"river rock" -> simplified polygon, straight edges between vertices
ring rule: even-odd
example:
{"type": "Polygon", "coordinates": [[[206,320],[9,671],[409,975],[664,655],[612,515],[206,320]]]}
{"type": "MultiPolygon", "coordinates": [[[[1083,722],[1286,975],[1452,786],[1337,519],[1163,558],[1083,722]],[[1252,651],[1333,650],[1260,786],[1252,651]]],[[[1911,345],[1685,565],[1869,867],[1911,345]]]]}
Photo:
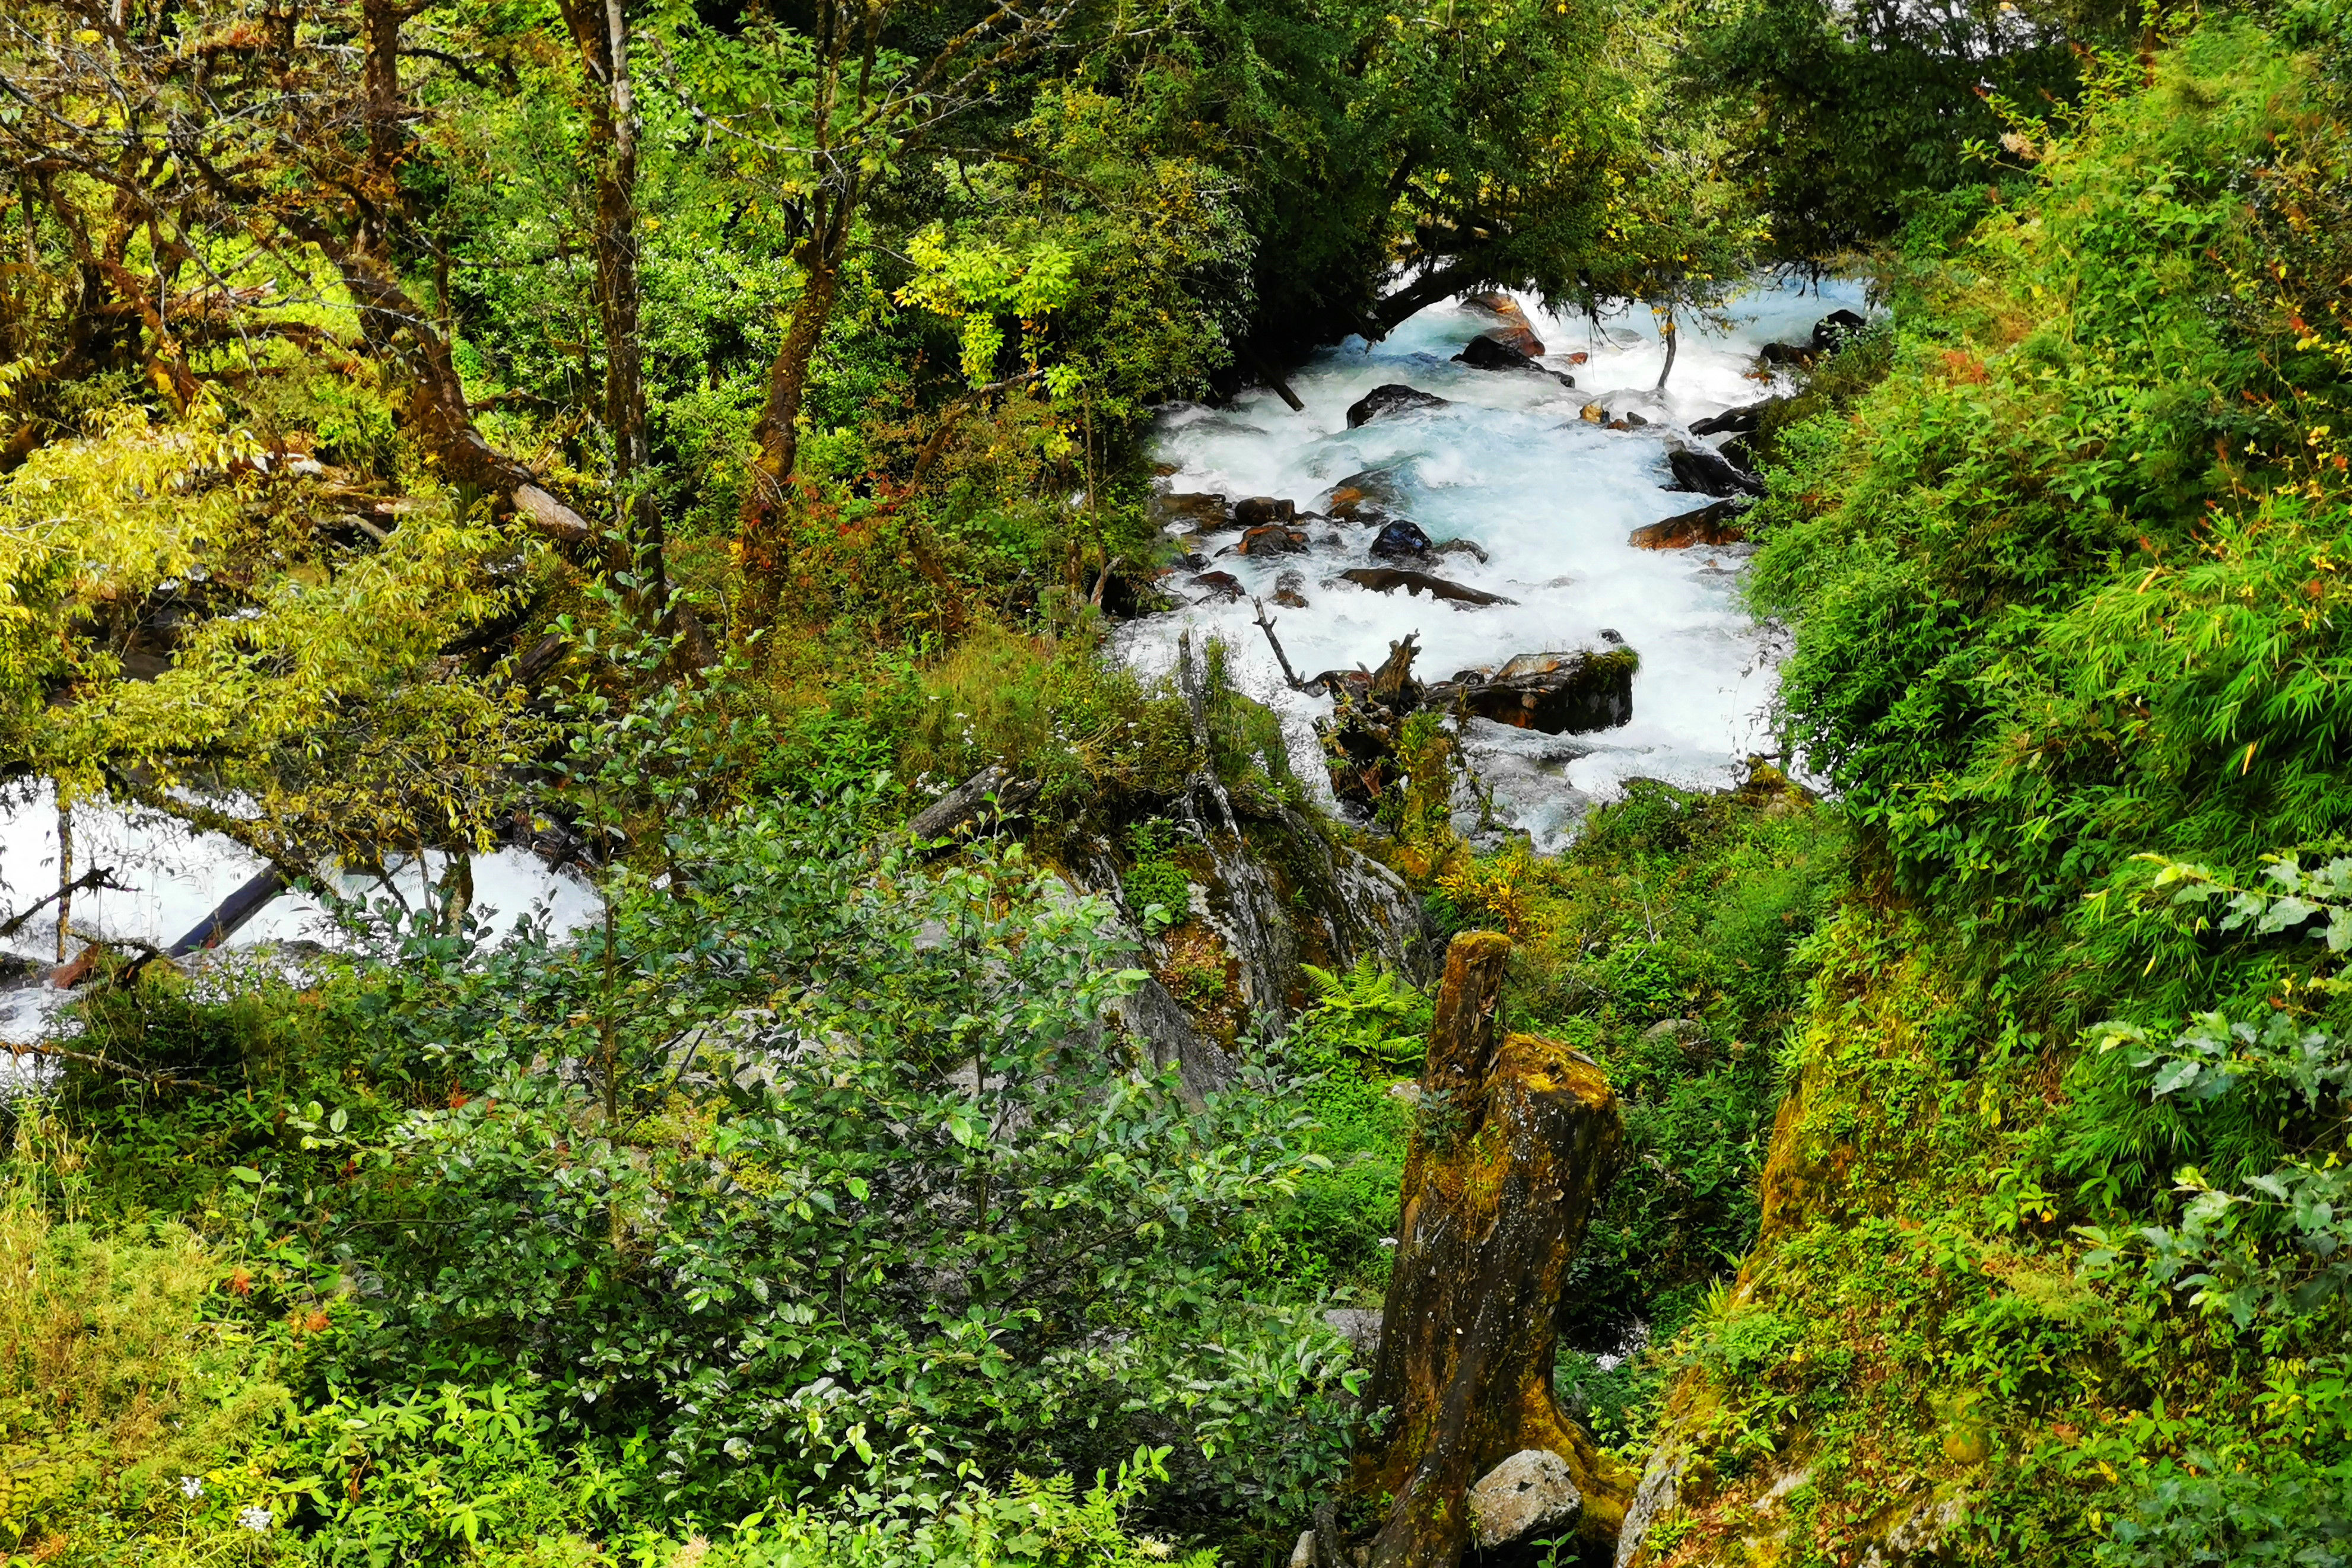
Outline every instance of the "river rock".
{"type": "Polygon", "coordinates": [[[1501,324],[1485,334],[1506,343],[1530,358],[1540,358],[1547,350],[1534,332],[1523,307],[1510,295],[1497,291],[1488,291],[1464,297],[1462,303],[1465,308],[1495,318],[1501,324]]]}
{"type": "Polygon", "coordinates": [[[1760,351],[1760,357],[1769,364],[1806,366],[1840,347],[1851,336],[1867,327],[1867,319],[1851,309],[1842,308],[1817,321],[1807,343],[1768,343],[1760,351]]]}
{"type": "Polygon", "coordinates": [[[1382,594],[1403,587],[1411,596],[1429,591],[1433,598],[1473,606],[1516,604],[1516,601],[1415,570],[1390,568],[1353,569],[1340,573],[1340,579],[1382,594]]]}
{"type": "Polygon", "coordinates": [[[1302,573],[1294,569],[1282,571],[1278,576],[1272,598],[1276,604],[1288,608],[1300,609],[1307,608],[1309,603],[1303,592],[1304,580],[1302,573]]]}
{"type": "Polygon", "coordinates": [[[1692,434],[1701,436],[1728,434],[1750,434],[1759,428],[1763,414],[1775,405],[1788,400],[1781,398],[1769,398],[1747,404],[1735,406],[1694,423],[1688,427],[1692,434]]]}
{"type": "Polygon", "coordinates": [[[1539,364],[1534,356],[1543,351],[1540,340],[1527,333],[1523,341],[1532,347],[1532,352],[1496,329],[1473,339],[1454,360],[1477,369],[1495,371],[1524,370],[1545,375],[1571,389],[1577,384],[1571,376],[1539,364]]]}
{"type": "Polygon", "coordinates": [[[1408,519],[1396,519],[1383,526],[1370,547],[1370,554],[1381,559],[1391,559],[1423,558],[1430,554],[1433,545],[1428,535],[1416,524],[1408,519]]]}
{"type": "Polygon", "coordinates": [[[1174,523],[1202,531],[1215,531],[1232,525],[1225,496],[1213,493],[1162,493],[1152,496],[1147,508],[1149,519],[1157,527],[1165,528],[1174,523]]]}
{"type": "Polygon", "coordinates": [[[1308,537],[1304,530],[1279,523],[1269,523],[1248,530],[1234,548],[1235,552],[1245,556],[1268,554],[1302,552],[1307,548],[1308,537]]]}
{"type": "Polygon", "coordinates": [[[1405,497],[1399,469],[1391,467],[1360,471],[1339,480],[1332,488],[1326,505],[1331,517],[1350,520],[1368,521],[1384,517],[1388,509],[1403,505],[1405,497]]]}
{"type": "Polygon", "coordinates": [[[1399,413],[1449,406],[1449,400],[1401,383],[1388,383],[1375,388],[1346,411],[1346,423],[1350,429],[1360,427],[1372,420],[1399,413]]]}
{"type": "Polygon", "coordinates": [[[1571,1525],[1583,1510],[1583,1494],[1575,1484],[1565,1459],[1547,1449],[1530,1448],[1513,1453],[1472,1486],[1467,1496],[1476,1543],[1481,1549],[1491,1550],[1571,1525]]]}
{"type": "Polygon", "coordinates": [[[1484,548],[1473,540],[1457,538],[1441,542],[1432,547],[1437,555],[1467,554],[1474,556],[1481,565],[1487,564],[1491,559],[1484,548]]]}
{"type": "Polygon", "coordinates": [[[1697,546],[1718,547],[1744,542],[1744,531],[1734,522],[1743,508],[1738,500],[1727,499],[1632,530],[1628,542],[1636,548],[1649,549],[1682,549],[1697,546]]]}
{"type": "Polygon", "coordinates": [[[1628,724],[1633,715],[1632,683],[1640,664],[1638,655],[1612,633],[1602,635],[1612,645],[1602,652],[1590,649],[1518,654],[1491,673],[1477,669],[1457,673],[1453,681],[1429,686],[1427,699],[1432,706],[1460,706],[1465,711],[1515,727],[1555,735],[1586,733],[1628,724]]]}
{"type": "Polygon", "coordinates": [[[1232,514],[1234,524],[1246,529],[1278,522],[1286,523],[1294,520],[1297,515],[1295,501],[1269,497],[1251,497],[1235,503],[1232,514]]]}
{"type": "Polygon", "coordinates": [[[1766,492],[1762,481],[1715,450],[1690,443],[1677,442],[1669,447],[1668,459],[1675,483],[1670,487],[1717,497],[1741,495],[1760,497],[1766,492]]]}
{"type": "Polygon", "coordinates": [[[1832,312],[1816,323],[1812,330],[1811,343],[1816,352],[1826,352],[1841,344],[1846,338],[1865,329],[1868,324],[1866,319],[1852,309],[1843,308],[1832,312]]]}
{"type": "Polygon", "coordinates": [[[1206,590],[1208,593],[1201,602],[1206,602],[1209,598],[1221,598],[1229,601],[1237,601],[1245,595],[1242,583],[1229,572],[1218,570],[1201,574],[1191,580],[1191,586],[1206,590]]]}

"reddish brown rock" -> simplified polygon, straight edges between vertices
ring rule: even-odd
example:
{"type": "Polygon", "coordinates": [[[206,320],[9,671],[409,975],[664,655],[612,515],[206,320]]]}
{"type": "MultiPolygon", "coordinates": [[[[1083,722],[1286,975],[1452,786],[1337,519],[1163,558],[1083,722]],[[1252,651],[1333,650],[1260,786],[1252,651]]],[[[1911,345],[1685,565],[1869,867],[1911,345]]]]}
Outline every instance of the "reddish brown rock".
{"type": "Polygon", "coordinates": [[[1743,509],[1727,499],[1632,530],[1628,540],[1633,547],[1647,549],[1679,549],[1698,547],[1718,547],[1744,542],[1746,536],[1735,520],[1743,509]]]}

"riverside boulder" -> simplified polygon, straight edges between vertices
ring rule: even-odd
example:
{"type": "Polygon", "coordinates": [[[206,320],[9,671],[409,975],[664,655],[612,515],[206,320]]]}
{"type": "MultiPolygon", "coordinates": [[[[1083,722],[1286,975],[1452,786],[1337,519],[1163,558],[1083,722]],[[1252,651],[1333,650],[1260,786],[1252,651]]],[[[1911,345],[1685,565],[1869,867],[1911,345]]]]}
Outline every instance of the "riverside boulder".
{"type": "Polygon", "coordinates": [[[1766,492],[1763,482],[1716,450],[1691,443],[1676,442],[1668,448],[1668,460],[1676,488],[1720,497],[1739,495],[1760,497],[1766,492]]]}
{"type": "Polygon", "coordinates": [[[1583,733],[1621,727],[1633,716],[1632,682],[1641,664],[1638,653],[1604,633],[1612,644],[1601,652],[1590,649],[1518,654],[1495,670],[1471,669],[1428,687],[1425,699],[1432,706],[1455,706],[1465,712],[1517,727],[1554,735],[1583,733]]]}

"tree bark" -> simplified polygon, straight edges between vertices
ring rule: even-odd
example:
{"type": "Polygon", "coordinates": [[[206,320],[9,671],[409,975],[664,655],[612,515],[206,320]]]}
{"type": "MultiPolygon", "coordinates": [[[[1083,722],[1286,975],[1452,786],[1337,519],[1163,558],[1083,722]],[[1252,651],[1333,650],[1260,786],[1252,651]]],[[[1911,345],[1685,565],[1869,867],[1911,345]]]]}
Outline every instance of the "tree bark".
{"type": "Polygon", "coordinates": [[[769,376],[768,391],[758,430],[760,452],[752,465],[740,530],[748,578],[756,597],[752,609],[756,621],[772,620],[782,577],[789,559],[787,535],[791,480],[797,465],[797,422],[804,399],[809,368],[838,293],[839,267],[848,231],[848,215],[829,203],[804,250],[806,282],[769,376]]]}
{"type": "Polygon", "coordinates": [[[1467,933],[1454,938],[1437,1002],[1423,1079],[1426,1112],[1408,1154],[1395,1263],[1366,1408],[1391,1412],[1383,1429],[1359,1444],[1348,1487],[1361,1500],[1391,1500],[1370,1546],[1372,1568],[1453,1568],[1470,1540],[1466,1490],[1502,1459],[1525,1448],[1546,1448],[1563,1458],[1586,1501],[1576,1533],[1593,1544],[1614,1541],[1634,1479],[1560,1412],[1552,1392],[1557,1308],[1569,1268],[1615,1157],[1621,1128],[1612,1089],[1591,1060],[1556,1042],[1504,1030],[1499,1001],[1510,942],[1496,933],[1467,933]]]}
{"type": "Polygon", "coordinates": [[[596,204],[593,238],[597,303],[605,348],[604,413],[613,449],[614,491],[634,569],[642,580],[633,597],[658,614],[667,600],[663,519],[651,497],[640,491],[649,462],[643,360],[638,212],[635,201],[640,162],[625,0],[564,0],[562,8],[590,82],[590,131],[596,152],[596,204]]]}
{"type": "Polygon", "coordinates": [[[1370,319],[1381,337],[1425,307],[1470,288],[1485,280],[1481,263],[1475,259],[1459,261],[1423,275],[1421,278],[1381,299],[1374,308],[1370,319]]]}

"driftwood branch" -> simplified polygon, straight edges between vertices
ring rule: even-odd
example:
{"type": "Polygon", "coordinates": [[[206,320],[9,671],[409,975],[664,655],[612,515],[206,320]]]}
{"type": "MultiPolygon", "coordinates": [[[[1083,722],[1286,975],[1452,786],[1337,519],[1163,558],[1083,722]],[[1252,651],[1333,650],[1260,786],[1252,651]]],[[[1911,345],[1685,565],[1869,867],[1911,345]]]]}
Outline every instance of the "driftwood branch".
{"type": "Polygon", "coordinates": [[[1313,683],[1303,682],[1296,674],[1275,633],[1275,623],[1265,612],[1261,599],[1253,595],[1252,602],[1256,613],[1255,624],[1262,630],[1279,663],[1286,683],[1293,690],[1311,694],[1324,689],[1320,679],[1313,683]]]}

